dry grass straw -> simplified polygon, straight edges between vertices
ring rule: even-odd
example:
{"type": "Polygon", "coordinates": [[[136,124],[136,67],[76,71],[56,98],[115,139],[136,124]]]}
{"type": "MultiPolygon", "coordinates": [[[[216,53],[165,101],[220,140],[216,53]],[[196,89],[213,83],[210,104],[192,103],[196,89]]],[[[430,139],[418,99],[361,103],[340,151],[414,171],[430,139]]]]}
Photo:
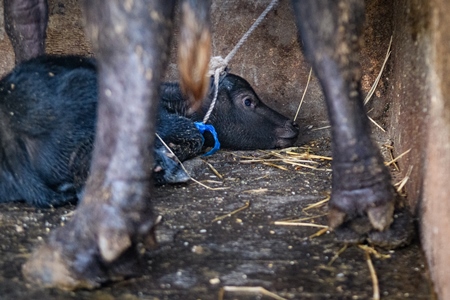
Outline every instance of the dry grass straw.
{"type": "Polygon", "coordinates": [[[269,189],[265,188],[259,188],[257,189],[246,190],[241,193],[256,194],[263,194],[269,191],[269,189]]]}
{"type": "MultiPolygon", "coordinates": [[[[388,162],[385,162],[386,167],[387,166],[391,166],[390,165],[395,163],[401,158],[405,155],[409,153],[411,150],[411,148],[407,150],[395,158],[388,162]]],[[[398,166],[397,167],[398,169],[398,166]]]]}
{"type": "Polygon", "coordinates": [[[367,116],[370,121],[383,132],[384,132],[385,134],[386,130],[374,120],[369,116],[367,116]]]}
{"type": "Polygon", "coordinates": [[[301,210],[304,212],[306,212],[308,210],[321,207],[327,203],[328,203],[331,198],[329,194],[327,197],[322,200],[319,201],[315,203],[309,205],[303,209],[301,210]]]}
{"type": "Polygon", "coordinates": [[[391,161],[394,161],[392,164],[393,166],[396,170],[396,171],[400,171],[399,167],[396,161],[393,160],[395,159],[393,152],[394,148],[394,147],[390,145],[384,144],[383,146],[388,149],[388,151],[391,161]]]}
{"type": "Polygon", "coordinates": [[[338,250],[334,256],[332,258],[328,264],[328,266],[331,266],[339,257],[348,247],[348,246],[346,243],[342,248],[338,250]]]}
{"type": "MultiPolygon", "coordinates": [[[[387,52],[381,68],[376,78],[364,100],[364,105],[366,105],[370,100],[375,92],[380,80],[386,64],[389,58],[391,53],[391,49],[392,41],[393,37],[391,35],[391,37],[387,52]]],[[[369,120],[378,128],[382,131],[385,132],[387,131],[369,116],[368,115],[369,120]]]]}
{"type": "MultiPolygon", "coordinates": [[[[388,152],[390,157],[390,161],[384,163],[387,167],[388,166],[392,165],[398,173],[400,169],[397,163],[398,160],[407,154],[411,151],[411,148],[407,150],[395,158],[393,152],[394,151],[394,147],[390,145],[384,145],[384,147],[388,149],[388,152]]],[[[412,172],[413,166],[409,166],[405,176],[403,179],[393,185],[397,188],[397,192],[400,194],[405,194],[401,192],[408,181],[412,172]]]]}
{"type": "Polygon", "coordinates": [[[378,278],[374,267],[372,261],[370,254],[370,252],[366,251],[365,252],[365,258],[368,266],[372,281],[373,290],[373,294],[372,298],[375,300],[379,300],[380,298],[380,294],[378,278]]]}
{"type": "MultiPolygon", "coordinates": [[[[156,136],[166,148],[173,156],[176,160],[181,166],[182,168],[186,173],[192,181],[207,189],[212,190],[222,190],[229,189],[229,187],[218,187],[214,188],[200,182],[193,178],[186,169],[183,164],[173,152],[170,148],[164,141],[156,132],[155,134],[156,136]]],[[[212,166],[211,167],[215,170],[212,166]]]]}
{"type": "Polygon", "coordinates": [[[369,253],[367,252],[365,252],[366,261],[369,269],[372,280],[373,290],[373,299],[375,300],[379,300],[380,298],[380,294],[378,278],[374,267],[369,253]]]}
{"type": "Polygon", "coordinates": [[[297,226],[306,227],[313,227],[318,228],[327,229],[330,228],[326,225],[316,224],[312,223],[300,222],[282,221],[275,221],[274,224],[277,225],[297,226]]]}
{"type": "Polygon", "coordinates": [[[386,64],[390,56],[391,52],[391,48],[393,37],[391,36],[390,42],[388,47],[386,55],[379,73],[371,88],[366,96],[364,100],[364,105],[366,105],[370,100],[373,95],[374,94],[380,80],[386,64]]]}
{"type": "Polygon", "coordinates": [[[310,69],[306,86],[305,87],[301,100],[299,104],[295,115],[293,120],[294,122],[296,121],[300,111],[302,104],[304,100],[304,98],[308,89],[309,84],[311,79],[312,72],[312,68],[310,68],[310,69]]]}
{"type": "Polygon", "coordinates": [[[309,236],[308,238],[311,239],[321,236],[329,231],[330,229],[328,226],[327,228],[323,228],[319,230],[315,233],[309,236]]]}
{"type": "Polygon", "coordinates": [[[311,131],[317,131],[331,128],[331,125],[327,125],[322,127],[316,128],[311,129],[311,131]]]}
{"type": "MultiPolygon", "coordinates": [[[[330,228],[326,225],[318,224],[311,222],[312,223],[306,222],[302,222],[305,221],[312,220],[326,216],[328,214],[320,214],[318,215],[310,216],[302,218],[284,220],[274,221],[274,225],[288,226],[292,226],[311,227],[320,228],[320,230],[308,237],[311,238],[309,239],[320,236],[327,232],[330,228]]],[[[307,210],[321,207],[326,204],[329,200],[331,196],[327,196],[326,198],[319,201],[315,203],[309,205],[302,210],[305,214],[307,210]]]]}
{"type": "MultiPolygon", "coordinates": [[[[377,300],[380,299],[380,293],[378,277],[376,271],[372,262],[371,255],[373,255],[377,258],[381,259],[390,258],[390,256],[388,255],[381,254],[372,247],[365,245],[358,245],[358,247],[364,251],[366,263],[367,263],[372,282],[373,290],[373,294],[372,298],[377,300]]],[[[331,266],[348,247],[349,246],[345,245],[340,249],[339,249],[327,265],[331,266]]]]}
{"type": "Polygon", "coordinates": [[[388,259],[392,257],[388,254],[383,254],[377,251],[373,246],[366,245],[360,244],[362,245],[358,245],[359,248],[370,254],[374,256],[378,259],[388,259]]]}
{"type": "Polygon", "coordinates": [[[240,158],[240,163],[259,163],[286,171],[290,169],[285,165],[290,165],[295,167],[297,169],[304,168],[321,171],[331,171],[331,169],[316,167],[320,162],[327,161],[331,161],[332,157],[317,155],[310,153],[310,148],[304,147],[292,147],[284,149],[266,151],[262,150],[258,152],[263,154],[257,157],[249,156],[245,156],[232,154],[240,158]]]}
{"type": "Polygon", "coordinates": [[[218,298],[219,300],[223,300],[225,292],[239,293],[252,294],[258,294],[262,295],[278,300],[286,300],[286,298],[281,297],[274,293],[269,291],[264,288],[259,286],[255,287],[243,286],[223,286],[219,292],[219,296],[218,298]]]}
{"type": "MultiPolygon", "coordinates": [[[[367,104],[370,100],[375,92],[381,78],[387,62],[390,56],[393,37],[391,35],[391,37],[385,57],[381,68],[376,78],[364,100],[364,105],[368,105],[367,104]]],[[[307,82],[304,90],[299,104],[295,115],[293,120],[296,121],[300,111],[303,102],[311,79],[312,72],[312,68],[310,68],[310,72],[309,73],[307,82]]],[[[369,120],[378,128],[382,131],[386,133],[386,130],[374,120],[370,117],[368,116],[369,120]]],[[[324,127],[313,129],[313,131],[318,130],[320,130],[330,128],[330,126],[324,126],[324,127]]]]}
{"type": "Polygon", "coordinates": [[[293,218],[287,218],[277,221],[281,221],[288,222],[286,221],[293,222],[301,222],[310,220],[315,219],[326,216],[329,214],[327,213],[323,214],[316,215],[300,218],[291,219],[293,218]]]}
{"type": "Polygon", "coordinates": [[[224,177],[209,163],[205,161],[204,161],[211,170],[218,178],[223,180],[224,177]]]}
{"type": "Polygon", "coordinates": [[[250,201],[247,201],[244,206],[241,207],[231,212],[216,218],[211,221],[213,223],[224,219],[238,213],[239,212],[244,210],[250,207],[250,201]]]}
{"type": "Polygon", "coordinates": [[[397,187],[397,192],[401,194],[404,187],[408,181],[410,177],[413,167],[414,166],[410,166],[405,176],[402,180],[395,184],[393,185],[397,187]]]}

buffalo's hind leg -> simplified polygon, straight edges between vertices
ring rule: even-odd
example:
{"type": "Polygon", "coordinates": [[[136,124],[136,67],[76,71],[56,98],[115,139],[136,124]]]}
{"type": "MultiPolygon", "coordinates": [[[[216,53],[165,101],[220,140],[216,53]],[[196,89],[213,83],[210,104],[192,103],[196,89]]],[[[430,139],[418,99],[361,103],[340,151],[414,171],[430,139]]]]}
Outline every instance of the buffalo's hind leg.
{"type": "Polygon", "coordinates": [[[173,12],[173,1],[162,0],[158,1],[84,0],[84,10],[88,23],[87,31],[91,38],[98,58],[99,74],[99,113],[91,171],[82,200],[73,218],[64,226],[52,232],[47,243],[38,248],[24,266],[23,270],[26,278],[41,285],[69,289],[84,287],[91,288],[109,280],[119,279],[132,273],[137,261],[137,244],[149,245],[152,241],[154,221],[151,204],[152,151],[154,139],[156,113],[158,106],[160,80],[166,63],[173,12]]]}
{"type": "Polygon", "coordinates": [[[22,61],[44,54],[45,50],[45,41],[48,18],[48,7],[47,0],[4,0],[4,13],[5,29],[11,41],[14,51],[16,64],[22,61]]]}
{"type": "Polygon", "coordinates": [[[331,199],[329,205],[329,225],[336,230],[337,237],[345,241],[360,242],[366,239],[374,243],[395,247],[407,242],[412,228],[409,212],[405,209],[394,216],[394,211],[398,206],[389,171],[384,165],[382,156],[377,146],[370,138],[370,127],[364,109],[360,82],[361,72],[357,54],[359,49],[360,35],[364,19],[364,0],[301,0],[293,2],[300,35],[306,52],[321,83],[325,95],[332,131],[333,171],[331,199]],[[403,223],[408,228],[398,228],[397,224],[403,223]],[[391,226],[394,219],[396,223],[391,226]],[[391,229],[399,232],[393,233],[391,229]]]}

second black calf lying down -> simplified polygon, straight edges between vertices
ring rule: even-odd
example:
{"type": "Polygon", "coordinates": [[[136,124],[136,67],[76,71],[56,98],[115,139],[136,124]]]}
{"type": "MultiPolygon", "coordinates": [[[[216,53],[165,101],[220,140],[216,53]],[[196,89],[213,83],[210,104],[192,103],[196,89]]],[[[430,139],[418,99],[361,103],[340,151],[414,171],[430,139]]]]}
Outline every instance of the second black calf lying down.
{"type": "MultiPolygon", "coordinates": [[[[0,81],[0,161],[0,202],[22,200],[39,207],[55,206],[78,200],[89,172],[95,128],[97,105],[97,76],[95,60],[76,56],[59,57],[45,56],[22,63],[0,81]]],[[[230,74],[223,79],[219,89],[219,98],[209,122],[215,126],[220,141],[223,147],[231,149],[262,149],[291,146],[299,134],[297,125],[283,116],[264,105],[247,82],[238,76],[230,74]]],[[[188,108],[177,84],[171,83],[162,85],[157,133],[182,161],[199,154],[204,144],[211,145],[209,136],[204,139],[195,126],[193,121],[201,121],[212,99],[212,91],[200,111],[187,115],[188,108]]],[[[154,178],[158,183],[187,181],[186,174],[182,171],[158,138],[154,149],[148,149],[155,152],[154,178]]]]}

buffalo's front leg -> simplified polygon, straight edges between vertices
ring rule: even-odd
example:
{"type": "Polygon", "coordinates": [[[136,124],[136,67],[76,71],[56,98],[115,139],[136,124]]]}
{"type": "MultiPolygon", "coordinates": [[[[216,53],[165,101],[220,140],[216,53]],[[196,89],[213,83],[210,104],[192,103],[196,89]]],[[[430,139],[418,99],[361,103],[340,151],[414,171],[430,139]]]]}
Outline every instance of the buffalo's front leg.
{"type": "Polygon", "coordinates": [[[83,6],[87,21],[87,32],[93,42],[99,65],[99,114],[91,173],[86,186],[85,194],[72,220],[52,233],[47,243],[35,251],[23,269],[26,278],[42,285],[71,289],[79,287],[94,287],[108,280],[121,278],[133,272],[137,257],[136,247],[139,242],[152,242],[152,231],[154,224],[151,202],[152,153],[155,127],[155,118],[160,80],[167,58],[173,11],[173,1],[163,0],[159,1],[85,0],[83,6]]]}
{"type": "Polygon", "coordinates": [[[11,41],[14,51],[16,64],[22,61],[44,54],[45,50],[45,43],[46,31],[48,20],[48,9],[47,0],[4,0],[4,19],[6,31],[11,41]]]}
{"type": "Polygon", "coordinates": [[[360,80],[361,74],[357,53],[359,49],[361,31],[364,19],[364,1],[354,0],[302,0],[293,2],[301,37],[307,54],[320,81],[325,95],[332,132],[333,165],[332,192],[330,203],[329,223],[332,228],[343,227],[351,223],[358,235],[364,235],[371,231],[385,231],[392,224],[396,196],[392,185],[389,171],[384,165],[382,157],[376,145],[370,138],[370,129],[363,105],[360,80]]]}

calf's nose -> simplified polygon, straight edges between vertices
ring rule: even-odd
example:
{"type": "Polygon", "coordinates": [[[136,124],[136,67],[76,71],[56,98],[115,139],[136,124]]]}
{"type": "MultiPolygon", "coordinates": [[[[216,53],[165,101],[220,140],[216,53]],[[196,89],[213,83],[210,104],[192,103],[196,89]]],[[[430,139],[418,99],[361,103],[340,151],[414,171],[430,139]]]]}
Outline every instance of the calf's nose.
{"type": "Polygon", "coordinates": [[[296,138],[298,136],[299,132],[299,128],[298,124],[291,120],[287,120],[282,128],[284,128],[279,136],[279,138],[290,139],[296,138]]]}

